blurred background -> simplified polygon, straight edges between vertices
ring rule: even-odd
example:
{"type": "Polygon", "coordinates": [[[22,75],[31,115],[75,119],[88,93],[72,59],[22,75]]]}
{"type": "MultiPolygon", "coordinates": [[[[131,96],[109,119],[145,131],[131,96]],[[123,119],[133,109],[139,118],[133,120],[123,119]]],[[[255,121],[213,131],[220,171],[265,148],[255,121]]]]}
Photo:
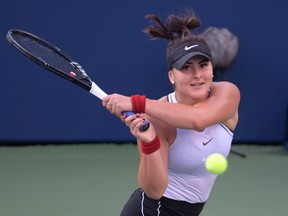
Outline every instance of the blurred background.
{"type": "Polygon", "coordinates": [[[75,60],[79,62],[93,80],[108,93],[135,94],[144,94],[151,98],[156,99],[172,91],[167,77],[166,56],[166,41],[152,41],[141,31],[149,25],[148,20],[144,19],[146,14],[158,14],[164,21],[169,14],[182,14],[186,8],[192,8],[200,18],[202,25],[197,31],[201,32],[210,27],[227,28],[239,39],[239,49],[235,60],[226,70],[219,73],[219,79],[231,81],[239,87],[241,92],[240,119],[234,138],[234,143],[244,143],[279,144],[285,140],[288,72],[286,68],[288,43],[286,37],[288,33],[287,1],[283,0],[252,1],[246,2],[238,0],[231,1],[223,0],[179,0],[175,1],[153,0],[136,1],[132,0],[119,1],[115,0],[95,1],[84,0],[60,1],[52,0],[48,2],[32,0],[12,0],[3,2],[0,9],[1,25],[0,24],[1,64],[0,97],[1,101],[0,112],[0,142],[14,144],[36,143],[125,142],[133,140],[127,128],[114,116],[102,107],[100,100],[66,81],[58,78],[24,57],[7,42],[6,34],[9,29],[16,28],[31,32],[58,46],[75,60]]]}

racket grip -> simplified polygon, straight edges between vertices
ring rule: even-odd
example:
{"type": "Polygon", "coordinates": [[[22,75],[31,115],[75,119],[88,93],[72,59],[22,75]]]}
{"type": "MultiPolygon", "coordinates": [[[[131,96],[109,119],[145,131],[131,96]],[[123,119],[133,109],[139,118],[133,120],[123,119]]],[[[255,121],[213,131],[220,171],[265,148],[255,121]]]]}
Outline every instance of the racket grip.
{"type": "MultiPolygon", "coordinates": [[[[143,132],[144,132],[149,128],[150,124],[147,120],[144,120],[144,124],[140,127],[140,131],[143,132]]],[[[128,111],[124,111],[126,112],[122,112],[122,115],[124,113],[126,117],[128,117],[135,114],[134,112],[128,111]]]]}

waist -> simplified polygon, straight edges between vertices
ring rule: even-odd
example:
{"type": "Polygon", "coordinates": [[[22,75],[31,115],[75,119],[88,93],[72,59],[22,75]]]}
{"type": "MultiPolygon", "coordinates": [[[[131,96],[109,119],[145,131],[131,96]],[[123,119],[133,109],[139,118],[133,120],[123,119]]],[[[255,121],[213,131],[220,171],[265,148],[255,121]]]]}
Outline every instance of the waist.
{"type": "Polygon", "coordinates": [[[164,194],[165,197],[176,200],[185,201],[189,203],[201,203],[206,202],[210,194],[212,188],[217,176],[208,173],[208,174],[200,176],[196,176],[190,175],[180,174],[170,170],[169,169],[168,174],[169,182],[164,194]]]}
{"type": "Polygon", "coordinates": [[[159,200],[161,201],[161,205],[165,206],[166,208],[170,208],[177,212],[188,213],[196,213],[201,214],[199,213],[203,210],[205,203],[206,202],[200,203],[190,203],[185,201],[181,201],[168,198],[164,196],[159,200]]]}

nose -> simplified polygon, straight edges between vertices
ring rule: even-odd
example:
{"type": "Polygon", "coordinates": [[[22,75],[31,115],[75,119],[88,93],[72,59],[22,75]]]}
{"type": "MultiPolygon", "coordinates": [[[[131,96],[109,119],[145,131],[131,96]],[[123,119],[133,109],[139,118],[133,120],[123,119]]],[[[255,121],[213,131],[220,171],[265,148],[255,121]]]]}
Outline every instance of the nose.
{"type": "Polygon", "coordinates": [[[193,78],[197,78],[201,77],[201,75],[200,71],[196,68],[194,67],[192,71],[191,69],[191,71],[193,78]]]}

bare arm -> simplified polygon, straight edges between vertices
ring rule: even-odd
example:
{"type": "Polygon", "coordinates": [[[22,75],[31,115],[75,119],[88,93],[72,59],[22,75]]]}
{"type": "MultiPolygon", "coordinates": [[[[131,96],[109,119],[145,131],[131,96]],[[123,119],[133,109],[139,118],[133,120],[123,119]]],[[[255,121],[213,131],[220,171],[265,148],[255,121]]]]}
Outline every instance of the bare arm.
{"type": "Polygon", "coordinates": [[[138,182],[141,187],[146,193],[150,198],[157,200],[161,198],[166,189],[168,182],[168,175],[167,171],[168,171],[167,165],[168,151],[168,145],[162,138],[161,142],[161,146],[159,150],[151,154],[143,154],[139,143],[140,161],[138,172],[138,182]]]}
{"type": "Polygon", "coordinates": [[[127,119],[121,118],[125,121],[126,125],[130,125],[130,131],[137,139],[138,146],[140,158],[140,162],[138,172],[138,182],[141,187],[149,197],[156,200],[162,198],[163,194],[166,189],[168,182],[167,166],[168,156],[168,143],[165,138],[161,124],[158,120],[151,118],[149,120],[151,124],[148,130],[144,132],[140,132],[139,128],[142,122],[143,115],[141,115],[142,118],[138,118],[134,115],[126,118],[127,119]],[[149,142],[155,138],[156,134],[160,137],[160,148],[154,152],[150,154],[146,154],[142,152],[141,144],[141,140],[145,142],[149,142]],[[157,131],[154,126],[158,127],[157,131]]]}
{"type": "Polygon", "coordinates": [[[181,104],[175,104],[163,102],[152,100],[147,99],[146,104],[146,112],[147,114],[164,122],[175,127],[183,128],[192,129],[200,131],[204,130],[208,126],[214,124],[218,122],[224,122],[228,120],[234,116],[238,109],[240,98],[240,93],[238,89],[234,84],[226,82],[221,82],[219,83],[215,83],[212,89],[209,97],[205,100],[196,104],[193,106],[181,104]]]}
{"type": "MultiPolygon", "coordinates": [[[[240,93],[238,88],[234,84],[227,82],[218,82],[214,84],[209,97],[201,102],[199,102],[193,106],[181,104],[169,103],[162,101],[147,99],[146,102],[146,113],[150,116],[166,123],[172,126],[180,128],[193,129],[199,131],[201,131],[210,125],[220,122],[229,121],[232,117],[237,115],[240,98],[240,93]]],[[[132,105],[130,97],[117,94],[113,94],[104,98],[102,103],[110,112],[120,116],[122,111],[132,110],[132,105]],[[114,105],[112,107],[108,107],[108,102],[114,105]]],[[[237,123],[238,116],[232,125],[230,129],[234,129],[237,123]]]]}

